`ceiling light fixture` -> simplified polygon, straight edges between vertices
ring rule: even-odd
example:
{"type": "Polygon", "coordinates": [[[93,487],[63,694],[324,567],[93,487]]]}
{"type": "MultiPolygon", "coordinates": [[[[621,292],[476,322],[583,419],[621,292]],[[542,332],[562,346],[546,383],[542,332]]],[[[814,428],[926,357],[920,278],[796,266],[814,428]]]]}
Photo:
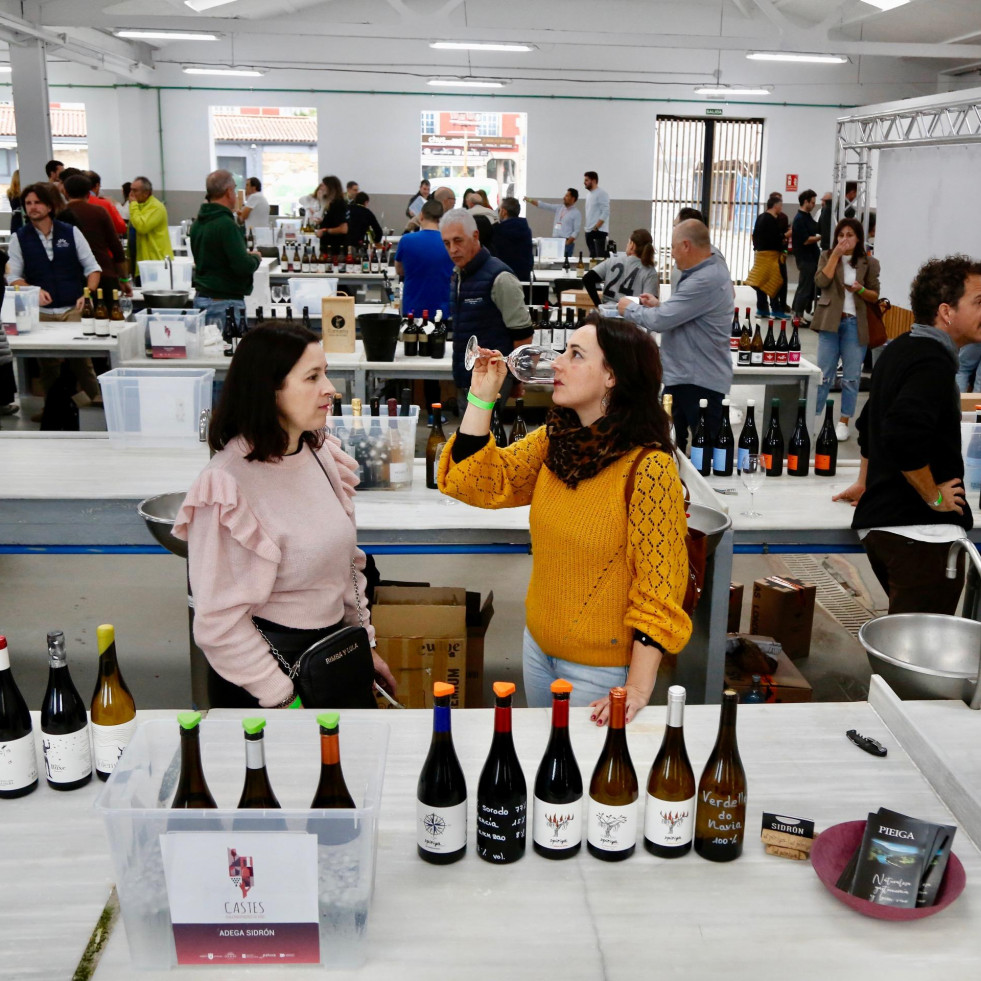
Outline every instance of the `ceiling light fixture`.
{"type": "Polygon", "coordinates": [[[877,8],[882,11],[887,11],[904,5],[910,2],[910,0],[863,0],[863,2],[867,3],[877,8]]]}
{"type": "Polygon", "coordinates": [[[0,73],[9,73],[13,70],[10,65],[0,65],[0,73]]]}
{"type": "Polygon", "coordinates": [[[183,31],[178,31],[131,29],[120,29],[113,32],[116,37],[131,39],[145,39],[203,41],[218,41],[220,36],[210,33],[183,31]]]}
{"type": "Polygon", "coordinates": [[[466,50],[512,52],[529,52],[536,49],[534,45],[518,43],[478,42],[435,41],[430,43],[430,48],[441,50],[466,50]]]}
{"type": "Polygon", "coordinates": [[[700,95],[725,97],[739,95],[743,96],[748,95],[767,95],[771,94],[771,89],[764,87],[731,87],[716,85],[707,85],[694,88],[695,93],[700,95]]]}
{"type": "Polygon", "coordinates": [[[747,59],[757,61],[804,63],[827,64],[837,64],[848,63],[849,59],[845,56],[825,54],[816,54],[781,52],[751,52],[746,55],[747,59]]]}
{"type": "Polygon", "coordinates": [[[186,6],[198,12],[206,10],[233,2],[237,0],[184,0],[186,6]]]}
{"type": "Polygon", "coordinates": [[[241,76],[252,77],[263,76],[267,70],[251,67],[194,66],[184,66],[182,70],[185,74],[196,75],[225,76],[241,76]]]}
{"type": "Polygon", "coordinates": [[[447,78],[429,78],[428,85],[436,87],[456,87],[479,88],[500,88],[509,83],[508,80],[485,79],[471,78],[447,78]]]}

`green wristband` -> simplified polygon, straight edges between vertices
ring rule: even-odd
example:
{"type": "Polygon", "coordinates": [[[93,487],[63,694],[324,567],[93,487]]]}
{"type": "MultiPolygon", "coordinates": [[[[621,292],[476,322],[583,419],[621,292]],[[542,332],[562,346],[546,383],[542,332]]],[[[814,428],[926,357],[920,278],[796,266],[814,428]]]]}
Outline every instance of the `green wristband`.
{"type": "Polygon", "coordinates": [[[935,508],[940,506],[943,501],[943,495],[942,491],[943,490],[939,491],[937,500],[930,505],[935,508]]]}
{"type": "Polygon", "coordinates": [[[472,404],[481,409],[489,411],[494,409],[495,402],[491,401],[486,401],[474,395],[472,391],[468,391],[467,397],[467,401],[472,404]]]}
{"type": "Polygon", "coordinates": [[[861,295],[864,294],[865,290],[865,288],[864,287],[860,287],[858,291],[860,296],[861,295]]]}
{"type": "Polygon", "coordinates": [[[303,708],[300,696],[298,694],[295,699],[286,707],[289,709],[299,709],[303,708]]]}

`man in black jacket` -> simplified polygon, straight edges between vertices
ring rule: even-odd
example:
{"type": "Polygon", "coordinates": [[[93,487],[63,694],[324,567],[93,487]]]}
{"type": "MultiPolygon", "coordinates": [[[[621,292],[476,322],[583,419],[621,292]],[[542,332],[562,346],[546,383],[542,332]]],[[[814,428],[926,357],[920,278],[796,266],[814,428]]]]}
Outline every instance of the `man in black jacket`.
{"type": "Polygon", "coordinates": [[[520,282],[529,282],[534,262],[531,229],[526,219],[520,216],[520,203],[515,197],[506,197],[501,202],[499,209],[499,223],[493,227],[490,247],[490,251],[510,267],[520,282]]]}
{"type": "Polygon", "coordinates": [[[889,597],[889,613],[920,612],[954,614],[963,583],[963,563],[955,580],[947,580],[945,570],[950,544],[972,528],[973,519],[963,486],[964,466],[961,452],[960,409],[955,379],[958,348],[981,340],[981,264],[961,254],[927,262],[920,269],[911,287],[910,300],[916,321],[910,333],[893,340],[884,349],[873,372],[870,396],[857,424],[862,460],[858,481],[833,499],[851,501],[857,508],[851,525],[859,532],[874,573],[889,597]]]}

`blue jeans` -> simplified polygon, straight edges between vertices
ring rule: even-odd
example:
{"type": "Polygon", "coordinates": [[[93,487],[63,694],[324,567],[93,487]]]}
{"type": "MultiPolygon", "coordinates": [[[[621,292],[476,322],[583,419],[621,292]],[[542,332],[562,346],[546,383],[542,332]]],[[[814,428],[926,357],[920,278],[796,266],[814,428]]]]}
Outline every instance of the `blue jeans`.
{"type": "Polygon", "coordinates": [[[628,667],[601,667],[581,664],[545,655],[526,627],[523,639],[523,678],[526,698],[528,707],[547,707],[552,704],[551,683],[561,677],[574,685],[569,705],[580,707],[588,706],[592,701],[609,695],[610,688],[625,685],[628,667]]]}
{"type": "Polygon", "coordinates": [[[240,319],[241,315],[246,312],[246,305],[244,300],[217,300],[206,297],[195,296],[193,303],[194,308],[206,311],[206,323],[216,325],[220,330],[224,327],[227,310],[232,309],[235,313],[236,324],[240,319]]]}
{"type": "Polygon", "coordinates": [[[564,248],[564,255],[566,258],[570,258],[573,256],[575,247],[575,242],[566,242],[564,248]]]}
{"type": "Polygon", "coordinates": [[[973,343],[961,348],[959,354],[959,367],[956,377],[957,384],[959,391],[963,393],[977,390],[977,381],[976,377],[981,359],[981,343],[973,343]]]}
{"type": "Polygon", "coordinates": [[[838,331],[820,331],[818,340],[817,363],[822,372],[822,380],[817,395],[817,415],[822,414],[832,384],[836,375],[839,358],[842,364],[842,392],[839,416],[852,419],[856,409],[860,378],[866,347],[859,344],[856,316],[848,316],[841,319],[838,331]]]}

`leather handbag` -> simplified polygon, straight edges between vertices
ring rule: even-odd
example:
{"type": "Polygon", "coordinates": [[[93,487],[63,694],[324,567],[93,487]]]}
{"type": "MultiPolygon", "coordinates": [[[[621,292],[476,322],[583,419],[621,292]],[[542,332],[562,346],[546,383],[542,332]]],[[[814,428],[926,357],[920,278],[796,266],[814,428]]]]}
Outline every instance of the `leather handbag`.
{"type": "Polygon", "coordinates": [[[890,301],[884,297],[866,304],[868,338],[868,348],[875,349],[886,343],[887,337],[884,318],[891,307],[890,301]]]}

